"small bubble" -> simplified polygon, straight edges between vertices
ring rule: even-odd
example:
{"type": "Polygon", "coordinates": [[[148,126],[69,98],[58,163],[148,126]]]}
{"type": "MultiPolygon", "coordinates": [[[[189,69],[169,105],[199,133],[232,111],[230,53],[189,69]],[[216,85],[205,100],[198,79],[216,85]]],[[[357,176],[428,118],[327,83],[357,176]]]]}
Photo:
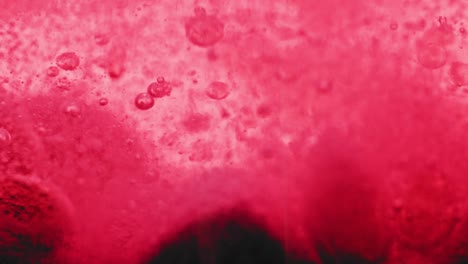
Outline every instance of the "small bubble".
{"type": "Polygon", "coordinates": [[[147,110],[153,107],[155,102],[153,97],[150,94],[146,93],[141,93],[137,95],[135,99],[135,104],[138,109],[143,110],[147,110]]]}
{"type": "Polygon", "coordinates": [[[157,83],[163,84],[164,82],[165,84],[165,80],[164,77],[160,76],[158,77],[157,78],[157,83]]]}
{"type": "Polygon", "coordinates": [[[108,104],[108,99],[106,98],[101,98],[99,101],[99,105],[104,106],[108,104]]]}
{"type": "Polygon", "coordinates": [[[172,89],[171,85],[167,82],[165,82],[164,78],[160,77],[158,77],[157,82],[154,82],[149,85],[147,89],[147,92],[152,96],[156,98],[160,98],[166,96],[170,96],[172,89]]]}
{"type": "Polygon", "coordinates": [[[441,67],[446,64],[447,58],[447,53],[444,47],[443,47],[439,45],[431,44],[427,44],[419,48],[417,56],[418,58],[419,63],[424,67],[430,69],[436,69],[441,67]]]}
{"type": "Polygon", "coordinates": [[[81,110],[79,106],[75,104],[69,104],[65,109],[65,113],[73,117],[76,117],[80,115],[81,114],[81,110]]]}
{"type": "Polygon", "coordinates": [[[398,28],[398,24],[396,22],[392,22],[390,25],[390,29],[393,30],[397,30],[398,28]]]}
{"type": "Polygon", "coordinates": [[[56,58],[56,65],[64,70],[69,71],[74,70],[79,66],[80,62],[80,61],[76,53],[72,52],[67,52],[63,53],[56,58]]]}
{"type": "Polygon", "coordinates": [[[50,66],[47,70],[47,76],[51,77],[55,77],[58,76],[59,72],[59,68],[55,66],[50,66]]]}
{"type": "Polygon", "coordinates": [[[229,97],[230,91],[229,87],[226,83],[219,81],[212,81],[208,86],[205,91],[206,95],[212,99],[216,100],[220,100],[225,99],[228,95],[229,97]]]}
{"type": "Polygon", "coordinates": [[[4,128],[0,128],[0,147],[5,147],[9,145],[10,145],[11,141],[11,136],[9,132],[9,131],[4,128]]]}
{"type": "Polygon", "coordinates": [[[196,16],[192,17],[186,22],[185,27],[185,31],[187,39],[193,44],[201,47],[205,47],[212,46],[218,42],[223,38],[224,34],[224,25],[216,16],[210,16],[204,15],[202,16],[196,16]]]}

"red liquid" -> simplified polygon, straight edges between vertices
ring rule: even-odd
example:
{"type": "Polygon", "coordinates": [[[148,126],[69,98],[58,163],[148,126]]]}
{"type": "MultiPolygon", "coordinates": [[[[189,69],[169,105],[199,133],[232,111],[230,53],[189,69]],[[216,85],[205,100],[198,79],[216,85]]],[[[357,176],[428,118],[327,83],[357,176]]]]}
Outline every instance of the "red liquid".
{"type": "Polygon", "coordinates": [[[465,263],[468,259],[468,220],[467,213],[468,133],[466,94],[468,59],[465,55],[465,4],[461,1],[366,1],[362,0],[228,1],[27,1],[1,1],[0,56],[0,263],[345,263],[465,263]]]}

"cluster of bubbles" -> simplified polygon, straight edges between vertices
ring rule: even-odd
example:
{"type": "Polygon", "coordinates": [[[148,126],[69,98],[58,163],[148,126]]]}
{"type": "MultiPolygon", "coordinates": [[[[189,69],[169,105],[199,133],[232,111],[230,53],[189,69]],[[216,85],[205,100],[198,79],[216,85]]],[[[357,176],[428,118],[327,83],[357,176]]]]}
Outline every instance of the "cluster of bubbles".
{"type": "Polygon", "coordinates": [[[153,107],[155,102],[155,98],[161,98],[166,96],[170,96],[172,91],[172,87],[170,83],[165,80],[164,77],[159,76],[156,81],[152,83],[148,86],[147,91],[139,94],[135,98],[135,105],[138,109],[143,110],[147,110],[153,107]]]}
{"type": "MultiPolygon", "coordinates": [[[[56,66],[51,66],[47,68],[46,75],[52,78],[59,76],[60,72],[60,69],[67,71],[73,71],[77,69],[80,64],[80,60],[78,56],[75,52],[63,52],[57,56],[55,62],[56,66]]],[[[56,87],[62,90],[66,90],[70,89],[71,81],[66,77],[61,77],[56,79],[56,84],[55,82],[56,87]]]]}
{"type": "MultiPolygon", "coordinates": [[[[80,64],[80,60],[78,56],[75,52],[67,52],[62,53],[57,56],[55,62],[56,66],[51,66],[47,68],[46,75],[52,78],[59,76],[60,70],[69,71],[73,71],[77,69],[80,64]]],[[[69,90],[72,84],[70,80],[64,76],[56,79],[55,84],[56,87],[62,90],[69,90]]],[[[64,112],[73,116],[78,116],[80,113],[80,108],[76,105],[71,105],[66,108],[64,112]]],[[[108,104],[108,99],[104,97],[99,99],[99,105],[104,106],[108,104]]]]}

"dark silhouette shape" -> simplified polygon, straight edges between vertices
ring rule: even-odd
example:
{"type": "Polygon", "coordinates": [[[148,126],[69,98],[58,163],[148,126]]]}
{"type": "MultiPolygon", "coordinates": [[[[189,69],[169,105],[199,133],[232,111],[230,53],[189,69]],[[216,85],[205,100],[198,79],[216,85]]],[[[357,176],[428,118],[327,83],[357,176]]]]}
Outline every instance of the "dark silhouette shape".
{"type": "Polygon", "coordinates": [[[322,263],[323,264],[376,264],[385,263],[385,259],[371,261],[367,259],[362,256],[348,252],[337,250],[331,250],[326,248],[325,246],[319,245],[317,247],[317,251],[322,263]]]}
{"type": "Polygon", "coordinates": [[[154,255],[149,257],[143,264],[260,264],[305,264],[310,262],[293,256],[285,251],[281,242],[269,233],[263,225],[249,214],[242,210],[235,210],[228,213],[222,213],[201,221],[194,222],[185,228],[161,246],[154,255]]]}

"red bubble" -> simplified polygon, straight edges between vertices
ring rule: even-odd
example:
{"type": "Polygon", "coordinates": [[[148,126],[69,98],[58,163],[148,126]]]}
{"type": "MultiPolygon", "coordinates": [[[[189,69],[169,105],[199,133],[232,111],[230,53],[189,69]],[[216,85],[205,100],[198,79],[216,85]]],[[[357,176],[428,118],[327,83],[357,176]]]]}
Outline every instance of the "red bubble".
{"type": "Polygon", "coordinates": [[[138,109],[143,110],[147,110],[153,107],[155,102],[153,97],[150,94],[146,93],[139,93],[135,98],[135,105],[138,109]]]}
{"type": "Polygon", "coordinates": [[[67,52],[60,54],[56,59],[56,63],[58,67],[62,68],[63,70],[70,71],[74,70],[79,66],[80,62],[80,61],[78,57],[74,52],[67,52]]]}
{"type": "Polygon", "coordinates": [[[198,12],[196,16],[190,17],[185,24],[185,33],[188,40],[193,44],[202,47],[207,47],[212,46],[219,42],[223,38],[224,34],[224,24],[216,17],[211,15],[207,15],[203,12],[198,12]]]}
{"type": "Polygon", "coordinates": [[[162,261],[186,263],[287,263],[460,264],[468,260],[468,174],[468,78],[465,24],[468,18],[464,1],[398,0],[378,1],[356,0],[221,1],[115,0],[56,1],[0,0],[0,253],[0,263],[138,264],[145,254],[162,261]],[[50,214],[65,197],[69,198],[74,227],[69,228],[50,214]],[[263,220],[261,228],[246,220],[248,213],[235,217],[227,211],[235,204],[263,220]],[[285,257],[294,252],[304,257],[300,263],[285,257]],[[14,251],[21,259],[3,259],[6,251],[14,251]],[[55,200],[54,185],[65,195],[55,200]],[[28,260],[28,255],[44,257],[44,261],[28,260]]]}
{"type": "Polygon", "coordinates": [[[226,98],[230,94],[230,90],[229,86],[225,83],[220,81],[212,81],[208,86],[205,91],[206,95],[212,99],[217,100],[221,100],[226,98]]]}
{"type": "Polygon", "coordinates": [[[171,87],[170,83],[166,82],[163,77],[158,77],[157,82],[152,83],[148,86],[147,91],[150,95],[156,98],[162,98],[160,97],[170,96],[172,91],[172,87],[171,87]]]}
{"type": "Polygon", "coordinates": [[[47,70],[47,76],[51,77],[55,77],[58,76],[59,72],[59,68],[54,66],[50,66],[47,70]]]}
{"type": "Polygon", "coordinates": [[[102,98],[100,99],[99,100],[99,105],[104,106],[108,104],[108,99],[106,98],[102,98]]]}

